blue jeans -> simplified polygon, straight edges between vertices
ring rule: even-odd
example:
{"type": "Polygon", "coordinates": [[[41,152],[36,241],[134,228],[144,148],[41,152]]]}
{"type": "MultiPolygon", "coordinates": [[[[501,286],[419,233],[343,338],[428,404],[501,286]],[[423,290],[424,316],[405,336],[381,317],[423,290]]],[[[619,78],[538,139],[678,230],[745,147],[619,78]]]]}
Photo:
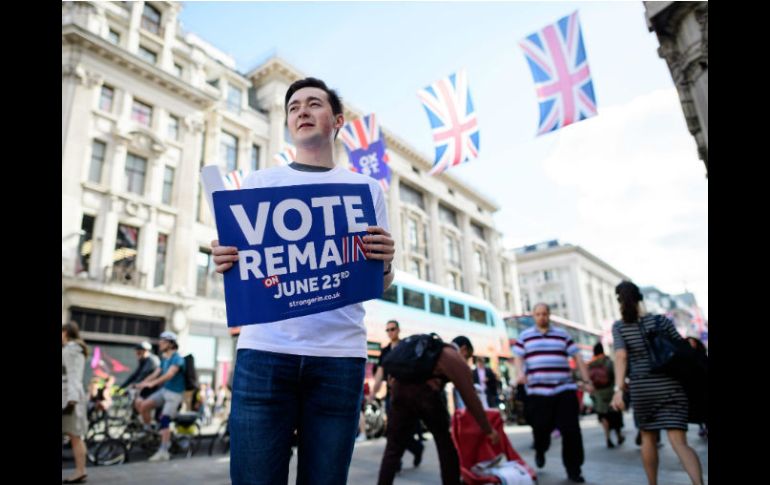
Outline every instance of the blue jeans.
{"type": "Polygon", "coordinates": [[[346,483],[358,426],[365,371],[365,358],[318,357],[284,354],[248,349],[239,349],[237,355],[233,385],[231,414],[229,420],[231,435],[231,478],[233,485],[270,484],[287,484],[293,430],[298,431],[298,460],[297,485],[341,485],[346,483]]]}

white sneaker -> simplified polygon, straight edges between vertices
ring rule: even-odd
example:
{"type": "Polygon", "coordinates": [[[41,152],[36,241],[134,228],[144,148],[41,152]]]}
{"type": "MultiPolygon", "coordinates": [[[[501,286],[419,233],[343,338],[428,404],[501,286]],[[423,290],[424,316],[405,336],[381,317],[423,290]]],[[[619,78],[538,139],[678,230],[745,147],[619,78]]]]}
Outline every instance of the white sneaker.
{"type": "Polygon", "coordinates": [[[355,442],[363,442],[367,440],[367,438],[365,434],[358,434],[360,435],[356,437],[355,442]]]}
{"type": "Polygon", "coordinates": [[[149,458],[148,461],[153,462],[165,461],[169,461],[170,459],[170,454],[167,450],[159,449],[156,453],[149,458]]]}

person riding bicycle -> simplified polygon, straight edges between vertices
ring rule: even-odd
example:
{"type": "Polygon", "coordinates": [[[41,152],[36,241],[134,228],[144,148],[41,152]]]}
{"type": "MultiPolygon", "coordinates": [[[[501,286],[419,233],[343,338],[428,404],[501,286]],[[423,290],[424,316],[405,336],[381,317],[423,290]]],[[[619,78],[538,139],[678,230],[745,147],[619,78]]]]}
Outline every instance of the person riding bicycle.
{"type": "Polygon", "coordinates": [[[170,423],[176,416],[183,399],[183,394],[185,389],[184,376],[185,361],[178,353],[177,336],[172,332],[166,331],[161,333],[159,346],[163,357],[160,366],[151,374],[136,386],[139,389],[159,386],[163,386],[146,399],[139,399],[138,404],[146,430],[150,430],[151,412],[154,408],[163,407],[160,419],[161,445],[157,453],[150,457],[148,461],[166,461],[170,459],[169,449],[171,441],[170,423]]]}
{"type": "MultiPolygon", "coordinates": [[[[119,386],[119,389],[124,389],[133,384],[142,382],[160,366],[160,359],[151,352],[152,348],[151,343],[144,341],[136,344],[134,348],[136,353],[138,364],[133,373],[127,377],[125,381],[119,386]]],[[[143,399],[149,396],[157,390],[157,388],[144,388],[140,390],[139,395],[143,399]]]]}

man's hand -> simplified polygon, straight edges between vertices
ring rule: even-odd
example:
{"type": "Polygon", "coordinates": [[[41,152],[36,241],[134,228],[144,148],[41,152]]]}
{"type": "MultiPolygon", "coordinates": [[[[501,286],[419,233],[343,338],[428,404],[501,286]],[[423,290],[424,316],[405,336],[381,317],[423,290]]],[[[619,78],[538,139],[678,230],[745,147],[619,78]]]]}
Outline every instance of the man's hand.
{"type": "Polygon", "coordinates": [[[521,374],[518,378],[517,380],[517,384],[527,384],[528,380],[527,381],[527,377],[525,374],[521,374]]]}
{"type": "Polygon", "coordinates": [[[223,273],[228,271],[239,258],[237,248],[232,246],[220,246],[217,240],[213,240],[211,244],[212,248],[213,260],[216,266],[216,272],[223,273]]]}
{"type": "Polygon", "coordinates": [[[487,437],[493,445],[497,445],[499,443],[500,439],[499,435],[498,434],[495,430],[493,430],[488,434],[486,435],[487,437]]]}
{"type": "Polygon", "coordinates": [[[595,389],[591,381],[587,381],[584,386],[585,392],[589,394],[592,394],[595,390],[595,389]]]}
{"type": "Polygon", "coordinates": [[[385,264],[386,269],[393,260],[395,251],[395,243],[390,234],[382,228],[377,226],[370,226],[366,229],[369,235],[363,237],[365,251],[367,259],[378,260],[382,260],[385,264]]]}

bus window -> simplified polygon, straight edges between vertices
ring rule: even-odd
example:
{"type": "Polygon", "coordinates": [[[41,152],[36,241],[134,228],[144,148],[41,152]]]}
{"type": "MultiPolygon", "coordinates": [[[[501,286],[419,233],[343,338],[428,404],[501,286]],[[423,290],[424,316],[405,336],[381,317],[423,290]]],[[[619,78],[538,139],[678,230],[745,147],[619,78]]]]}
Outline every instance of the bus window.
{"type": "Polygon", "coordinates": [[[384,291],[382,296],[379,298],[383,300],[394,303],[398,303],[398,285],[391,285],[388,289],[384,291]]]}
{"type": "Polygon", "coordinates": [[[465,309],[464,305],[454,302],[450,301],[449,303],[450,315],[457,318],[465,319],[465,309]]]}
{"type": "Polygon", "coordinates": [[[430,312],[437,314],[444,315],[446,312],[446,308],[445,299],[441,297],[433,296],[435,295],[430,295],[430,312]]]}
{"type": "Polygon", "coordinates": [[[469,318],[471,322],[480,323],[486,325],[487,323],[487,312],[483,310],[472,307],[469,307],[469,318]]]}
{"type": "Polygon", "coordinates": [[[420,309],[425,309],[425,295],[424,293],[405,288],[403,290],[403,304],[406,306],[412,307],[420,309]]]}

